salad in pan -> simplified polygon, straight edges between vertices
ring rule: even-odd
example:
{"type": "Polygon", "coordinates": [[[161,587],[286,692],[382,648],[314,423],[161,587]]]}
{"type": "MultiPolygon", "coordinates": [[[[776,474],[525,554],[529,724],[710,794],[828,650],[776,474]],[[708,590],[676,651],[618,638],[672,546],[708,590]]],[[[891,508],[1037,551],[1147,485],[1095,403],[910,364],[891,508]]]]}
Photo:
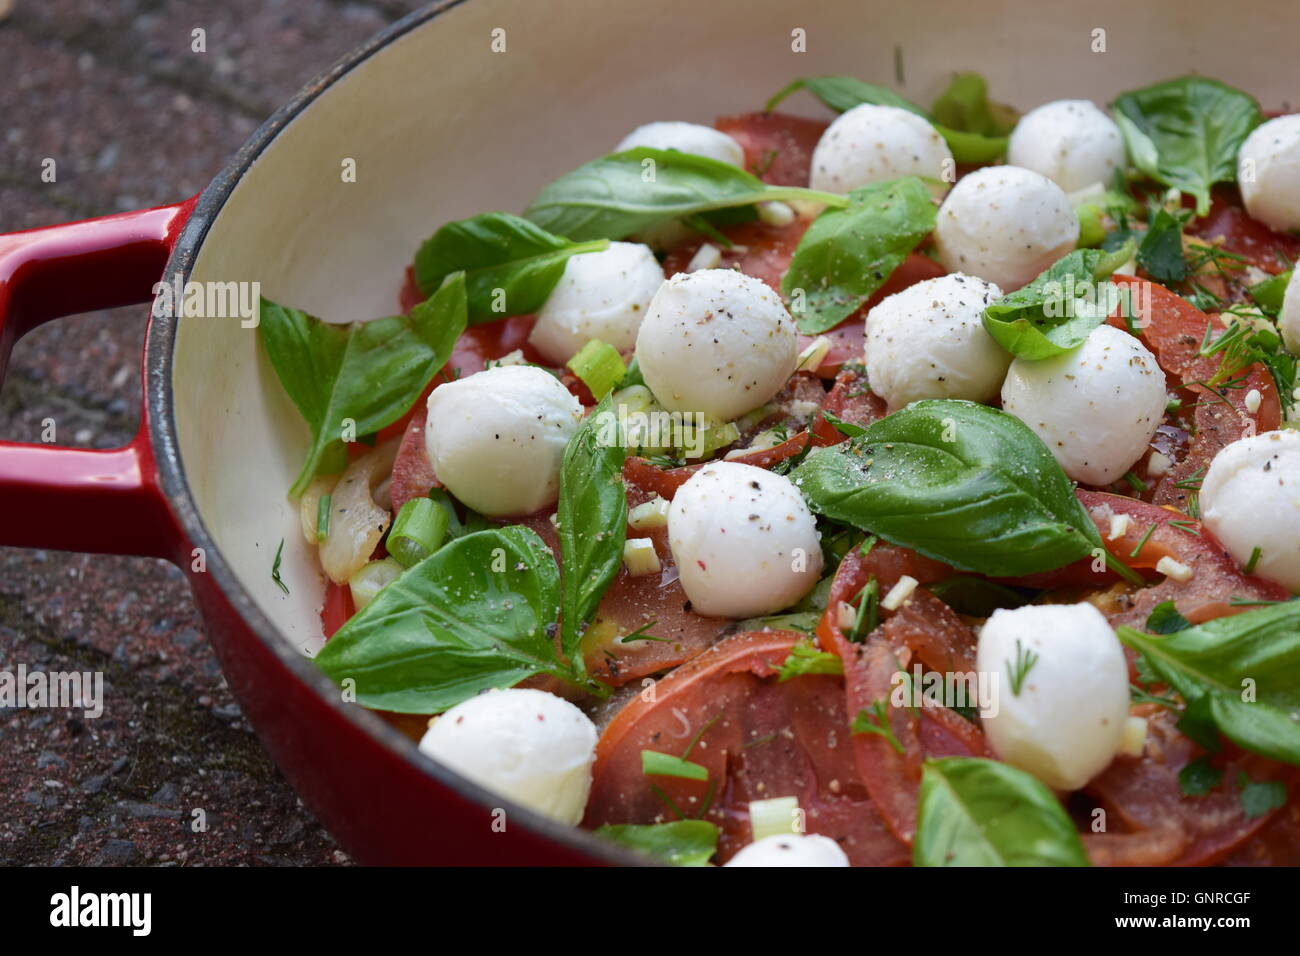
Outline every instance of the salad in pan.
{"type": "Polygon", "coordinates": [[[319,665],[349,700],[384,713],[430,756],[515,803],[675,864],[744,866],[1285,864],[1300,862],[1300,434],[1295,356],[1300,353],[1300,115],[1268,115],[1247,92],[1195,75],[1120,94],[1106,109],[1084,99],[1044,103],[1023,115],[990,100],[980,76],[961,73],[929,109],[849,76],[799,78],[758,111],[702,124],[655,121],[541,190],[522,214],[492,211],[440,226],[413,254],[397,315],[345,326],[264,300],[261,344],[312,435],[292,496],[327,581],[319,665]],[[785,97],[812,95],[837,115],[827,123],[777,112],[785,97]]]}

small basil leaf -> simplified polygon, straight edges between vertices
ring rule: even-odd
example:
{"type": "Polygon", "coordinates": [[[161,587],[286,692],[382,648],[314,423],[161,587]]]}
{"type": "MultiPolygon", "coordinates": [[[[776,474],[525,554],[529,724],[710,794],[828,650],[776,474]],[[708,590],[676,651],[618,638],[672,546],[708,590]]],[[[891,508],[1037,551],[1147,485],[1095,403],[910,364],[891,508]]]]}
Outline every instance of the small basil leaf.
{"type": "Polygon", "coordinates": [[[964,570],[995,576],[1017,576],[1053,569],[1077,560],[1102,547],[1098,530],[1073,493],[1073,486],[1041,440],[1024,424],[1007,413],[974,403],[954,400],[925,400],[910,405],[870,425],[863,436],[813,452],[793,473],[792,478],[818,512],[964,570]]]}
{"type": "Polygon", "coordinates": [[[1188,620],[1178,611],[1175,604],[1171,599],[1157,604],[1149,614],[1145,625],[1147,630],[1153,633],[1162,635],[1174,633],[1188,628],[1192,626],[1188,620]]]}
{"type": "Polygon", "coordinates": [[[979,758],[948,757],[925,761],[918,800],[917,825],[913,848],[914,866],[1085,866],[1090,865],[1075,826],[1053,793],[1034,777],[1005,763],[979,758]]]}
{"type": "Polygon", "coordinates": [[[466,288],[463,274],[450,275],[436,294],[404,315],[345,325],[327,324],[303,312],[262,299],[259,335],[277,376],[310,428],[312,438],[307,457],[289,493],[299,497],[341,444],[344,420],[352,420],[356,435],[369,435],[399,419],[414,403],[427,385],[444,365],[467,322],[466,288]]]}
{"type": "Polygon", "coordinates": [[[968,72],[956,74],[949,85],[931,106],[931,113],[935,122],[957,131],[979,134],[986,137],[1006,137],[1016,125],[1016,116],[1013,110],[993,105],[988,99],[986,81],[979,73],[968,72]]]}
{"type": "Polygon", "coordinates": [[[562,461],[557,519],[563,573],[561,646],[578,674],[586,670],[580,648],[583,630],[595,612],[602,595],[619,570],[622,561],[627,521],[627,498],[621,475],[627,450],[619,440],[617,419],[611,410],[613,400],[608,395],[590,414],[569,442],[562,461]]]}
{"type": "Polygon", "coordinates": [[[1222,776],[1222,771],[1215,768],[1209,763],[1206,757],[1202,756],[1188,763],[1179,771],[1178,778],[1181,791],[1185,796],[1198,797],[1206,796],[1220,783],[1222,776]]]}
{"type": "Polygon", "coordinates": [[[802,237],[782,281],[782,291],[788,300],[801,288],[807,308],[796,315],[797,325],[804,334],[815,335],[835,327],[856,311],[883,283],[935,226],[936,208],[925,185],[918,178],[912,177],[870,185],[850,191],[848,208],[826,210],[816,218],[802,237]]]}
{"type": "Polygon", "coordinates": [[[446,224],[420,246],[414,261],[415,279],[425,296],[438,289],[446,276],[459,270],[465,273],[470,323],[489,322],[506,316],[532,313],[540,309],[562,276],[569,256],[606,249],[607,241],[575,243],[545,231],[528,220],[504,213],[493,212],[446,224]]]}
{"type": "Polygon", "coordinates": [[[1237,780],[1240,801],[1247,819],[1255,819],[1285,805],[1287,800],[1287,789],[1284,781],[1254,782],[1243,772],[1239,772],[1237,780]]]}
{"type": "Polygon", "coordinates": [[[317,664],[336,683],[354,679],[357,701],[366,707],[406,713],[436,714],[489,688],[507,688],[532,675],[546,673],[570,679],[572,675],[557,658],[552,628],[559,613],[559,579],[552,554],[535,532],[518,525],[460,536],[402,574],[332,636],[316,657],[317,664]]]}
{"type": "Polygon", "coordinates": [[[707,821],[697,820],[680,820],[665,823],[644,825],[610,824],[598,827],[594,833],[675,866],[706,866],[716,851],[719,832],[717,826],[707,821]]]}
{"type": "Polygon", "coordinates": [[[776,682],[781,683],[796,677],[808,675],[840,675],[844,673],[843,663],[837,654],[821,651],[807,638],[797,641],[780,667],[776,682]]]}
{"type": "Polygon", "coordinates": [[[844,197],[798,187],[770,186],[748,173],[725,162],[676,151],[642,147],[593,160],[547,185],[523,215],[541,228],[573,240],[618,239],[668,220],[774,200],[808,199],[834,206],[847,205],[844,197]]]}
{"type": "Polygon", "coordinates": [[[1146,233],[1138,247],[1136,256],[1138,264],[1155,280],[1162,283],[1180,282],[1186,278],[1188,270],[1183,250],[1182,221],[1163,208],[1153,217],[1146,233]]]}
{"type": "Polygon", "coordinates": [[[886,88],[861,81],[851,77],[828,75],[796,79],[772,97],[764,108],[769,112],[784,99],[801,89],[808,91],[830,109],[842,113],[865,103],[900,108],[927,119],[945,139],[956,162],[971,164],[987,163],[1006,151],[1007,136],[987,136],[977,132],[955,129],[939,124],[922,108],[886,88]]]}
{"type": "Polygon", "coordinates": [[[1213,184],[1236,180],[1236,157],[1241,144],[1263,118],[1258,103],[1246,93],[1206,77],[1188,76],[1121,94],[1112,105],[1117,123],[1125,138],[1132,161],[1145,175],[1196,198],[1197,216],[1208,214],[1213,184]]]}
{"type": "Polygon", "coordinates": [[[1241,748],[1280,761],[1300,765],[1300,639],[1300,601],[1291,601],[1214,620],[1165,636],[1148,635],[1123,626],[1117,632],[1124,643],[1142,654],[1160,679],[1171,686],[1188,702],[1187,714],[1201,716],[1241,748]]]}
{"type": "Polygon", "coordinates": [[[1018,357],[1033,360],[1055,357],[1080,346],[1094,329],[1105,321],[1119,301],[1119,288],[1104,280],[1133,256],[1132,242],[1113,252],[1091,249],[1075,250],[1059,260],[1025,287],[1001,297],[986,308],[983,318],[984,328],[1005,350],[1018,357]]]}

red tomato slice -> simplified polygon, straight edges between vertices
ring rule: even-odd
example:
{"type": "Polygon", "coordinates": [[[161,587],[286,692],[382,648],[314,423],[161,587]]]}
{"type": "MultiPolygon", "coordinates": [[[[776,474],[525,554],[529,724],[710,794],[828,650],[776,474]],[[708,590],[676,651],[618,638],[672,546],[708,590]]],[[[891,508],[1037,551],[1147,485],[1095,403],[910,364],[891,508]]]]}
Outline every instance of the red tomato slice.
{"type": "Polygon", "coordinates": [[[327,641],[355,612],[349,585],[338,585],[331,580],[326,582],[324,601],[321,611],[321,617],[324,637],[327,641]]]}
{"type": "Polygon", "coordinates": [[[795,795],[806,815],[806,831],[836,838],[854,865],[902,864],[908,860],[907,849],[887,832],[855,774],[839,678],[813,675],[776,684],[771,678],[801,636],[788,631],[740,633],[723,641],[644,690],[615,716],[600,737],[585,824],[650,823],[696,815],[722,828],[718,860],[724,862],[751,839],[747,803],[752,800],[795,795]],[[667,776],[646,776],[642,771],[643,749],[681,756],[707,768],[708,781],[696,781],[667,776]]]}
{"type": "Polygon", "coordinates": [[[810,180],[811,158],[817,144],[828,125],[825,121],[808,119],[785,114],[760,112],[719,118],[715,124],[716,128],[736,140],[744,149],[745,168],[765,182],[775,185],[808,186],[810,180]]]}
{"type": "Polygon", "coordinates": [[[1187,233],[1207,240],[1222,239],[1222,247],[1230,252],[1243,256],[1260,269],[1275,274],[1284,271],[1300,257],[1300,238],[1273,230],[1249,216],[1241,205],[1240,194],[1233,187],[1221,187],[1216,190],[1210,211],[1204,219],[1193,219],[1187,226],[1187,233]]]}
{"type": "Polygon", "coordinates": [[[1178,779],[1179,771],[1205,752],[1175,729],[1173,716],[1166,710],[1145,704],[1142,709],[1149,722],[1146,749],[1141,759],[1121,755],[1085,789],[1099,801],[1108,814],[1108,830],[1121,828],[1147,836],[1126,846],[1121,840],[1103,848],[1097,863],[1190,866],[1217,863],[1260,831],[1277,812],[1271,811],[1249,820],[1240,801],[1238,775],[1244,773],[1251,782],[1288,781],[1293,775],[1291,767],[1227,746],[1208,761],[1223,773],[1220,784],[1209,794],[1197,798],[1184,795],[1178,779]],[[1165,858],[1157,859],[1151,843],[1160,845],[1165,858]],[[1181,835],[1181,840],[1170,839],[1171,832],[1181,835]]]}
{"type": "Polygon", "coordinates": [[[408,500],[427,496],[432,488],[440,486],[428,457],[425,440],[425,426],[427,418],[427,406],[422,400],[417,405],[407,425],[394,462],[390,489],[393,511],[395,515],[408,500]]]}

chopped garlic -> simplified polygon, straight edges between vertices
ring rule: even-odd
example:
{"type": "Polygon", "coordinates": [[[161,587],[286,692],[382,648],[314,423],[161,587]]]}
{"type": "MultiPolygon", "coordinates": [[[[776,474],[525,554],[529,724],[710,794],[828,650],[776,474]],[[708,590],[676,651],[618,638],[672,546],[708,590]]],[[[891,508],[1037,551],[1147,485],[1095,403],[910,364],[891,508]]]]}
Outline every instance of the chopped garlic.
{"type": "Polygon", "coordinates": [[[1252,389],[1244,396],[1244,403],[1246,408],[1251,415],[1255,414],[1259,411],[1262,401],[1262,397],[1261,392],[1257,389],[1252,389]]]}
{"type": "Polygon", "coordinates": [[[705,243],[699,248],[690,261],[685,271],[689,273],[716,268],[721,262],[721,252],[718,247],[710,243],[705,243]]]}
{"type": "Polygon", "coordinates": [[[911,596],[919,584],[918,579],[904,574],[890,590],[881,602],[881,607],[886,610],[893,611],[902,606],[911,596]]]}
{"type": "Polygon", "coordinates": [[[796,371],[816,372],[828,354],[832,344],[829,337],[822,335],[813,340],[807,347],[800,352],[797,361],[796,371]]]}
{"type": "Polygon", "coordinates": [[[1144,754],[1146,740],[1148,732],[1148,722],[1146,718],[1134,716],[1130,716],[1126,720],[1123,728],[1120,749],[1120,753],[1135,757],[1140,757],[1144,754]]]}
{"type": "Polygon", "coordinates": [[[657,495],[650,500],[634,507],[628,513],[628,525],[635,530],[651,530],[666,527],[668,520],[670,504],[667,500],[657,495]]]}
{"type": "Polygon", "coordinates": [[[796,218],[795,210],[785,202],[777,201],[771,201],[758,204],[758,216],[765,223],[778,227],[790,225],[796,218]]]}
{"type": "Polygon", "coordinates": [[[659,572],[661,567],[653,542],[647,538],[630,538],[625,541],[623,559],[629,573],[634,576],[642,576],[659,572]]]}
{"type": "Polygon", "coordinates": [[[1152,451],[1148,460],[1147,470],[1149,475],[1153,477],[1161,477],[1167,473],[1173,463],[1169,457],[1158,451],[1152,451]]]}
{"type": "Polygon", "coordinates": [[[1156,571],[1181,583],[1191,579],[1194,573],[1192,568],[1170,557],[1166,556],[1160,559],[1156,567],[1156,571]]]}
{"type": "Polygon", "coordinates": [[[1114,541],[1123,537],[1127,532],[1131,522],[1130,516],[1126,514],[1112,514],[1110,521],[1110,525],[1108,535],[1108,540],[1114,541]]]}
{"type": "Polygon", "coordinates": [[[489,368],[504,367],[529,364],[521,349],[516,349],[497,359],[486,362],[484,367],[489,368]]]}
{"type": "Polygon", "coordinates": [[[855,608],[846,602],[840,601],[837,607],[837,624],[841,631],[850,631],[855,627],[857,619],[857,613],[855,608]]]}

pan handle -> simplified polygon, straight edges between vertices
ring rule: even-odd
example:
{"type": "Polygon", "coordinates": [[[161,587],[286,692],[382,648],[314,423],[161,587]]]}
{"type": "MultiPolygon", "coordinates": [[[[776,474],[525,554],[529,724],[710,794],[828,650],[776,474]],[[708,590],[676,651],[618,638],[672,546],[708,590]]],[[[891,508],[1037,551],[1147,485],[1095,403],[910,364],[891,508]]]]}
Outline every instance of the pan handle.
{"type": "MultiPolygon", "coordinates": [[[[161,490],[148,433],[146,402],[142,404],[141,427],[129,445],[111,450],[72,449],[55,445],[0,441],[0,545],[176,558],[182,537],[161,490]]],[[[37,325],[64,316],[151,301],[173,246],[194,206],[194,199],[176,204],[0,236],[0,383],[15,341],[37,325]]]]}

